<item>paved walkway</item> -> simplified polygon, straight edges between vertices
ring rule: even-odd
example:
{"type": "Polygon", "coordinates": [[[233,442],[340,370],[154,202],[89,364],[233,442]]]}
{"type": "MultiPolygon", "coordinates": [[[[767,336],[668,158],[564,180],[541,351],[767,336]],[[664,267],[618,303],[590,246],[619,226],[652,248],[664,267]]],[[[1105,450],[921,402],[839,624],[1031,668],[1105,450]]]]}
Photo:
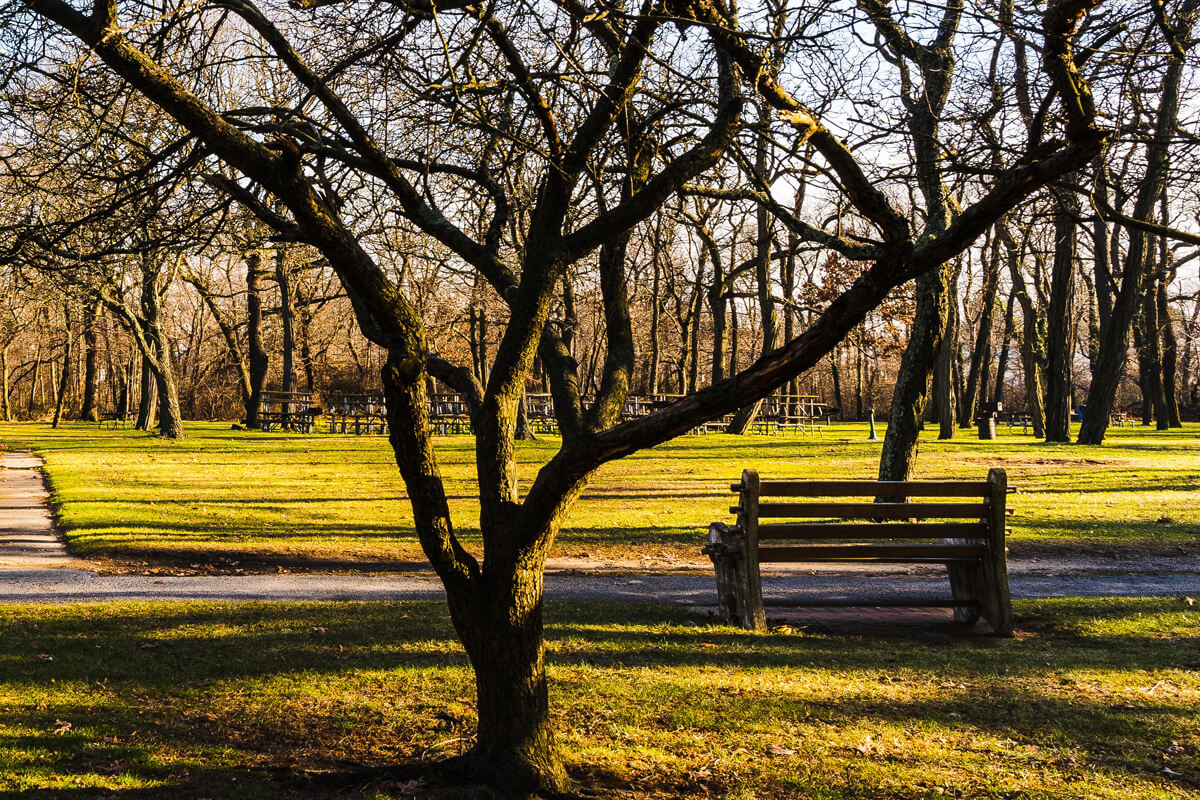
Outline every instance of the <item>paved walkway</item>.
{"type": "MultiPolygon", "coordinates": [[[[41,460],[28,453],[8,453],[0,457],[0,603],[69,603],[114,600],[381,600],[438,599],[445,595],[437,579],[426,574],[376,575],[277,574],[222,576],[104,576],[87,569],[86,563],[67,556],[45,506],[48,498],[40,473],[41,460]]],[[[1200,595],[1200,560],[1188,557],[1116,561],[1109,559],[1077,560],[1013,560],[1010,565],[1010,581],[1014,597],[1200,595]]],[[[545,584],[548,599],[652,600],[704,607],[715,603],[713,578],[707,573],[640,573],[624,570],[597,572],[580,570],[583,564],[564,562],[550,565],[545,584]]],[[[804,567],[769,573],[765,594],[809,599],[896,598],[946,594],[946,579],[940,570],[886,567],[868,570],[856,565],[828,571],[823,566],[820,572],[804,567]]]]}
{"type": "Polygon", "coordinates": [[[56,534],[48,507],[49,495],[44,483],[41,458],[27,452],[8,452],[0,455],[0,569],[6,577],[8,570],[35,570],[70,566],[79,563],[69,557],[60,539],[56,534]]]}

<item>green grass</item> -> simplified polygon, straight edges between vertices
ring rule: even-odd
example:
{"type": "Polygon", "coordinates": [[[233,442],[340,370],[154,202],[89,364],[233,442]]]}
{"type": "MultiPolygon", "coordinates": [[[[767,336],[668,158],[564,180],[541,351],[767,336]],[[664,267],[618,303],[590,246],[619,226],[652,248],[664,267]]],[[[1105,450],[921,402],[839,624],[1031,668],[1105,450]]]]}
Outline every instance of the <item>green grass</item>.
{"type": "MultiPolygon", "coordinates": [[[[128,564],[189,564],[227,561],[330,565],[343,561],[422,561],[404,491],[384,437],[264,434],[230,431],[226,425],[190,423],[188,440],[172,442],[135,431],[100,431],[94,425],[68,424],[55,431],[43,424],[0,424],[0,448],[32,447],[45,457],[59,517],[73,553],[128,564]]],[[[953,441],[922,440],[917,477],[981,478],[992,465],[1005,467],[1022,492],[1011,499],[1017,510],[1010,547],[1015,556],[1078,552],[1200,554],[1200,426],[1164,434],[1139,427],[1114,429],[1105,446],[1049,445],[1004,430],[996,442],[980,442],[967,432],[953,441]]],[[[869,478],[875,475],[880,444],[867,441],[865,425],[835,425],[823,436],[687,436],[604,467],[570,515],[554,555],[574,558],[696,560],[708,522],[730,518],[728,485],[746,466],[777,478],[869,478]]],[[[478,542],[472,439],[459,436],[437,440],[456,524],[467,543],[478,542]]],[[[525,481],[554,453],[558,442],[547,437],[518,447],[525,481]]]]}
{"type": "MultiPolygon", "coordinates": [[[[827,634],[815,629],[754,634],[691,620],[681,608],[644,604],[549,604],[547,629],[554,723],[576,779],[635,797],[754,798],[1184,798],[1200,790],[1200,612],[1177,599],[1024,601],[1017,604],[1020,632],[1012,641],[929,630],[827,634]]],[[[40,797],[309,797],[330,794],[292,778],[293,772],[338,772],[348,764],[383,765],[453,754],[469,746],[475,721],[470,673],[441,604],[193,604],[0,607],[0,792],[40,797]]],[[[401,784],[383,781],[338,796],[402,797],[401,784]]]]}

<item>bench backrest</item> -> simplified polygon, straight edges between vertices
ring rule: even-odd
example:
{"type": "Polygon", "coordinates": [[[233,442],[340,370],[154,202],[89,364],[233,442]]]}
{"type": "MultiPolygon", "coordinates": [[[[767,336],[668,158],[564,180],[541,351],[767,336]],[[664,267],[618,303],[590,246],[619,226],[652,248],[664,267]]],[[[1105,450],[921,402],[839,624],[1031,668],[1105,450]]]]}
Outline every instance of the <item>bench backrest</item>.
{"type": "Polygon", "coordinates": [[[759,561],[793,561],[839,559],[938,560],[982,559],[988,547],[1002,545],[1005,528],[1007,481],[1003,470],[993,469],[985,481],[761,481],[755,470],[745,470],[741,482],[730,487],[739,494],[739,504],[730,510],[737,515],[746,545],[759,550],[759,561]],[[881,540],[953,540],[943,545],[877,545],[849,548],[839,543],[821,547],[818,542],[881,540]]]}

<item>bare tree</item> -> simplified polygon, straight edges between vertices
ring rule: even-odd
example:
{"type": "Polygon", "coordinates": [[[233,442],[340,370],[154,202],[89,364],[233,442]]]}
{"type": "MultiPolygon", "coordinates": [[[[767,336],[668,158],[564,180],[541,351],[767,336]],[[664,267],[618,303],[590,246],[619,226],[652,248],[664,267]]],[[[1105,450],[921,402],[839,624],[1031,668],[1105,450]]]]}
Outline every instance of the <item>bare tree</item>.
{"type": "Polygon", "coordinates": [[[775,77],[757,46],[762,30],[745,30],[731,11],[705,0],[600,14],[568,1],[553,7],[401,4],[348,4],[296,14],[239,0],[182,7],[169,17],[100,0],[82,10],[63,0],[22,0],[19,5],[50,24],[39,37],[68,32],[241,176],[235,180],[209,178],[286,238],[312,244],[338,273],[364,334],[387,352],[382,372],[394,455],[407,488],[421,545],[446,588],[451,617],[475,670],[479,738],[464,764],[475,778],[516,796],[561,792],[568,784],[550,724],[542,631],[543,564],[564,518],[596,468],[753,402],[815,364],[897,286],[949,263],[998,218],[1032,192],[1093,159],[1103,140],[1086,85],[1076,71],[1071,41],[1094,0],[1051,2],[1041,26],[1046,71],[1063,108],[1063,137],[1021,151],[931,238],[918,232],[853,152],[775,77]],[[789,137],[807,141],[826,168],[827,190],[868,235],[846,238],[835,223],[787,221],[801,236],[864,264],[860,275],[807,329],[727,380],[697,391],[648,417],[620,424],[636,353],[629,346],[625,262],[611,249],[688,183],[719,167],[741,124],[746,88],[782,115],[789,137]],[[485,385],[467,369],[431,356],[425,327],[403,284],[382,268],[356,227],[374,213],[354,204],[346,177],[387,190],[399,224],[421,231],[481,275],[508,309],[485,385]],[[431,441],[426,388],[431,375],[469,394],[473,411],[483,559],[458,541],[431,441]],[[571,356],[549,319],[568,272],[586,264],[601,287],[607,345],[596,397],[585,404],[571,356]],[[208,83],[203,42],[214,29],[250,41],[296,98],[285,110],[229,101],[208,83]],[[536,353],[540,355],[552,387],[563,444],[523,492],[518,483],[514,444],[518,407],[536,353]],[[160,54],[183,43],[194,60],[184,78],[160,54]],[[368,79],[383,72],[404,76],[405,103],[390,104],[393,81],[368,79]],[[508,188],[537,186],[529,202],[513,207],[508,188]],[[471,220],[466,195],[487,198],[486,213],[471,220]],[[654,147],[637,145],[635,131],[650,137],[654,147]],[[426,119],[441,127],[433,140],[426,119]]]}

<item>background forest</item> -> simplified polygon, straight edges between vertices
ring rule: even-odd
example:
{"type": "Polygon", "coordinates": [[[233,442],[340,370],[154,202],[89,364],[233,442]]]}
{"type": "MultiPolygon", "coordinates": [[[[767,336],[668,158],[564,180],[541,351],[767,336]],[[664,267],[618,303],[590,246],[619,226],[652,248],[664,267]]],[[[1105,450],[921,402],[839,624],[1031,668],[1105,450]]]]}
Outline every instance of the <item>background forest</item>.
{"type": "MultiPolygon", "coordinates": [[[[314,391],[328,401],[342,393],[379,392],[384,350],[364,337],[335,273],[318,250],[267,227],[240,204],[235,178],[208,165],[203,147],[90,59],[37,51],[18,25],[6,28],[0,48],[33,69],[8,70],[0,110],[3,267],[0,307],[0,407],[6,419],[129,416],[149,428],[167,413],[166,433],[178,433],[178,418],[244,420],[253,386],[314,391]]],[[[1200,307],[1196,274],[1196,210],[1195,1],[1176,4],[1108,3],[1101,23],[1084,26],[1079,60],[1111,136],[1100,158],[1001,216],[943,271],[948,296],[927,413],[948,437],[986,402],[1027,412],[1038,435],[1065,440],[1053,410],[1085,405],[1096,375],[1112,387],[1111,407],[1163,428],[1200,413],[1200,307]]],[[[866,241],[867,225],[826,186],[828,176],[810,143],[786,137],[788,124],[759,101],[718,168],[692,181],[622,241],[634,357],[631,380],[633,394],[685,394],[739,372],[763,352],[795,337],[863,271],[845,242],[866,241]],[[836,242],[815,235],[806,218],[844,237],[836,242]]],[[[870,156],[890,198],[919,224],[927,214],[907,177],[919,145],[891,140],[922,84],[885,24],[863,33],[874,4],[860,3],[861,13],[820,4],[789,16],[769,4],[758,12],[778,27],[772,60],[778,70],[802,77],[824,118],[870,156]]],[[[1038,96],[1037,46],[1020,11],[1003,2],[959,11],[956,90],[946,96],[937,155],[951,191],[960,194],[999,169],[1020,141],[1037,142],[1050,109],[1038,96]]],[[[485,382],[511,310],[462,257],[404,224],[372,185],[331,157],[315,161],[322,190],[360,223],[364,244],[410,299],[428,331],[430,350],[485,382]]],[[[886,414],[914,318],[916,291],[911,283],[898,289],[813,368],[785,388],[821,396],[837,420],[886,414]]],[[[390,91],[423,98],[425,117],[405,121],[422,190],[470,228],[489,225],[479,192],[465,191],[464,175],[502,146],[494,134],[470,143],[442,139],[438,115],[473,114],[471,94],[514,94],[499,81],[444,87],[401,75],[390,91]]],[[[598,393],[607,357],[605,292],[597,251],[569,266],[549,316],[586,396],[598,393]]],[[[226,27],[228,68],[220,72],[192,53],[215,93],[288,97],[265,63],[226,27]]],[[[513,226],[538,188],[510,152],[500,177],[513,226]]],[[[645,118],[643,139],[668,150],[693,135],[680,120],[645,118]]],[[[901,17],[916,37],[933,35],[935,10],[907,5],[901,17]]],[[[382,43],[385,31],[344,29],[329,35],[364,47],[382,43]]],[[[539,357],[526,380],[529,392],[551,391],[539,357]]],[[[247,108],[287,128],[282,112],[247,108]]],[[[673,54],[684,64],[692,57],[681,38],[673,54]]],[[[611,202],[597,186],[591,204],[611,202]]]]}

